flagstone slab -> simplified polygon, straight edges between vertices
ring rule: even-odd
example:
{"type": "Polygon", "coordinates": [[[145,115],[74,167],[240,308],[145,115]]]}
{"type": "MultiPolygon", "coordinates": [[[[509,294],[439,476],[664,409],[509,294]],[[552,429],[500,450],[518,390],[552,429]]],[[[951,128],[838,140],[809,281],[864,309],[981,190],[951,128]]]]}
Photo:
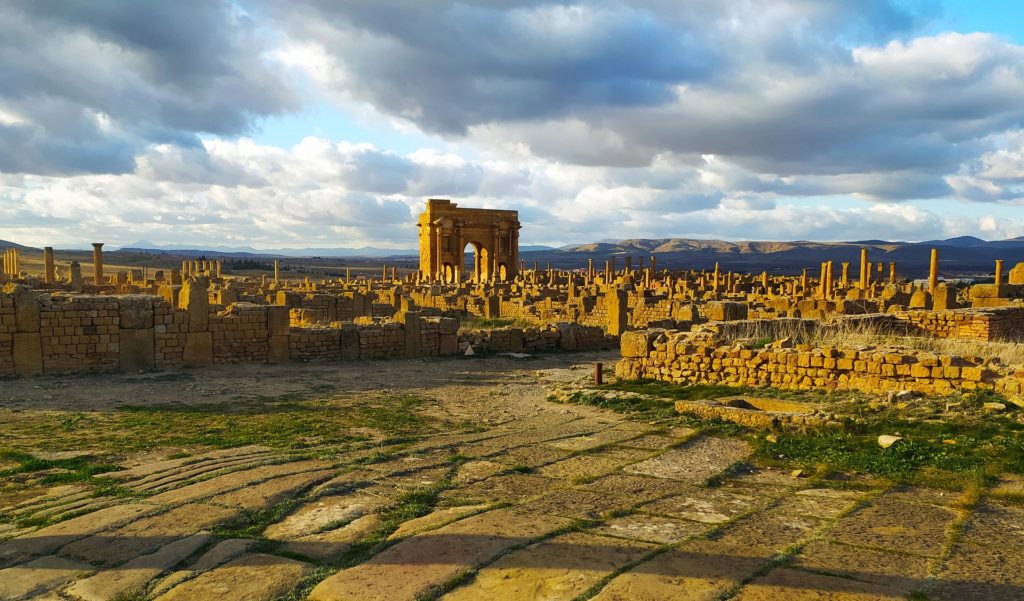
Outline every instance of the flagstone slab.
{"type": "Polygon", "coordinates": [[[491,559],[506,549],[523,544],[572,523],[569,519],[550,516],[525,514],[506,509],[492,511],[460,520],[439,529],[416,535],[386,549],[366,562],[340,572],[321,582],[310,594],[310,601],[356,600],[361,601],[412,601],[435,590],[443,584],[473,567],[491,559]]]}
{"type": "Polygon", "coordinates": [[[233,472],[171,490],[149,497],[149,502],[174,505],[187,503],[227,492],[268,479],[304,472],[320,470],[330,467],[330,462],[316,460],[305,460],[273,465],[262,466],[257,468],[233,472]]]}
{"type": "Polygon", "coordinates": [[[678,448],[670,450],[658,456],[624,468],[624,472],[696,483],[701,483],[718,474],[749,455],[751,451],[749,444],[741,440],[709,437],[699,437],[678,448]]]}
{"type": "Polygon", "coordinates": [[[165,545],[153,553],[137,557],[115,568],[104,570],[91,577],[77,581],[68,588],[68,594],[86,601],[106,601],[121,595],[130,594],[143,589],[150,581],[190,556],[213,538],[207,533],[200,533],[165,545]]]}
{"type": "Polygon", "coordinates": [[[148,553],[177,539],[187,537],[224,522],[238,515],[238,510],[202,504],[190,504],[171,509],[163,513],[139,519],[119,528],[109,529],[71,543],[60,550],[60,555],[99,565],[115,566],[135,557],[148,553]]]}
{"type": "Polygon", "coordinates": [[[812,542],[802,549],[799,555],[793,560],[793,566],[811,570],[830,573],[881,585],[891,590],[897,590],[909,593],[921,587],[927,578],[930,562],[925,558],[851,546],[822,540],[812,542]]]}
{"type": "Polygon", "coordinates": [[[280,550],[301,555],[317,561],[321,561],[340,556],[354,544],[367,536],[381,525],[381,519],[375,514],[370,514],[356,519],[342,527],[327,531],[303,536],[287,541],[280,550]]]}
{"type": "Polygon", "coordinates": [[[768,564],[768,559],[746,556],[741,553],[728,554],[707,543],[698,543],[667,551],[612,579],[592,600],[600,601],[713,601],[738,585],[768,564]]]}
{"type": "Polygon", "coordinates": [[[653,545],[579,533],[570,533],[552,538],[508,554],[480,570],[470,582],[441,597],[442,601],[473,601],[484,599],[491,601],[517,601],[527,599],[542,599],[546,601],[570,601],[587,590],[608,574],[631,562],[635,561],[652,549],[653,545]]]}
{"type": "Polygon", "coordinates": [[[141,503],[129,503],[104,509],[36,530],[0,544],[0,566],[23,562],[32,557],[50,554],[64,546],[106,529],[130,522],[143,516],[160,511],[160,507],[141,503]]]}
{"type": "Polygon", "coordinates": [[[279,522],[268,526],[264,533],[265,537],[271,540],[290,540],[322,531],[331,524],[342,522],[349,522],[376,510],[383,504],[383,500],[378,497],[355,495],[346,495],[322,497],[303,504],[279,522]]]}
{"type": "Polygon", "coordinates": [[[229,539],[220,542],[207,551],[193,564],[186,569],[175,571],[156,583],[151,592],[151,596],[157,596],[169,590],[184,581],[190,579],[203,572],[208,571],[225,563],[247,552],[256,542],[250,539],[229,539]]]}
{"type": "Polygon", "coordinates": [[[796,601],[894,601],[906,599],[904,594],[881,585],[788,569],[774,569],[745,586],[733,599],[740,601],[776,601],[782,599],[796,601]]]}
{"type": "Polygon", "coordinates": [[[292,590],[312,569],[311,565],[295,560],[266,554],[253,554],[238,558],[224,565],[186,581],[156,598],[156,601],[192,601],[209,599],[219,601],[272,601],[292,590]]]}
{"type": "Polygon", "coordinates": [[[712,526],[703,523],[641,514],[636,514],[623,517],[611,519],[591,531],[616,537],[662,544],[673,544],[707,532],[712,526]]]}
{"type": "Polygon", "coordinates": [[[87,564],[55,556],[45,556],[17,566],[0,570],[0,600],[9,601],[19,601],[23,599],[36,598],[40,595],[57,588],[94,569],[87,564]]]}
{"type": "Polygon", "coordinates": [[[254,510],[268,508],[292,496],[316,483],[330,478],[333,474],[334,470],[320,470],[276,478],[226,493],[211,497],[205,502],[227,507],[254,510]]]}

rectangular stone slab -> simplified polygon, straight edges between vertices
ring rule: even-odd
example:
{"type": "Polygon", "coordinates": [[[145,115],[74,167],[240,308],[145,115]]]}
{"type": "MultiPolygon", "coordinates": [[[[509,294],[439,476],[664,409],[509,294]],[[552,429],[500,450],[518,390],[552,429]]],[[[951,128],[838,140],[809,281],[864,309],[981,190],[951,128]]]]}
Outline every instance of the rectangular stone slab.
{"type": "Polygon", "coordinates": [[[570,601],[591,587],[606,575],[639,558],[652,549],[654,545],[606,537],[589,535],[577,532],[561,535],[513,552],[485,567],[469,582],[442,597],[442,601],[473,601],[484,599],[491,601],[515,601],[529,599],[543,599],[547,601],[570,601]]]}
{"type": "Polygon", "coordinates": [[[414,536],[385,550],[365,563],[338,573],[323,581],[311,592],[310,601],[356,600],[361,601],[414,601],[467,570],[490,559],[505,549],[527,542],[571,523],[570,519],[517,513],[512,510],[497,510],[467,518],[433,531],[414,536]]]}

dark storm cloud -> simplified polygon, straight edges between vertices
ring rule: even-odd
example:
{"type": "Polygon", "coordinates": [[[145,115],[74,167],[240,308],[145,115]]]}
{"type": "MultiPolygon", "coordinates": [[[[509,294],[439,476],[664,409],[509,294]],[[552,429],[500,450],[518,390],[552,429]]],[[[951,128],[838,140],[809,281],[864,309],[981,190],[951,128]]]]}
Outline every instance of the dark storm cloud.
{"type": "Polygon", "coordinates": [[[952,190],[942,179],[965,162],[991,149],[990,135],[1024,126],[1024,55],[1019,47],[988,35],[915,37],[942,12],[938,1],[849,0],[718,0],[613,2],[506,2],[429,0],[424,2],[303,0],[287,5],[264,3],[296,41],[321,44],[339,65],[335,89],[430,131],[471,137],[492,144],[519,142],[538,156],[575,165],[645,167],[661,154],[717,155],[755,173],[777,176],[845,176],[898,172],[898,176],[860,190],[865,196],[892,200],[940,196],[952,190]]]}
{"type": "Polygon", "coordinates": [[[654,14],[620,5],[583,6],[567,3],[514,2],[407,2],[398,0],[342,2],[308,0],[286,4],[266,2],[265,8],[279,18],[298,40],[312,39],[322,44],[352,72],[351,91],[385,111],[411,118],[426,129],[446,133],[464,133],[468,126],[489,122],[559,116],[583,106],[650,106],[670,101],[675,82],[706,80],[727,56],[688,33],[665,26],[654,14]]]}
{"type": "Polygon", "coordinates": [[[118,173],[133,170],[132,156],[151,142],[198,147],[196,132],[228,135],[246,132],[255,117],[288,111],[297,101],[280,77],[263,62],[261,41],[256,38],[255,25],[227,1],[199,0],[148,2],[61,0],[14,0],[0,6],[0,118],[0,171],[52,174],[81,172],[118,173]]]}

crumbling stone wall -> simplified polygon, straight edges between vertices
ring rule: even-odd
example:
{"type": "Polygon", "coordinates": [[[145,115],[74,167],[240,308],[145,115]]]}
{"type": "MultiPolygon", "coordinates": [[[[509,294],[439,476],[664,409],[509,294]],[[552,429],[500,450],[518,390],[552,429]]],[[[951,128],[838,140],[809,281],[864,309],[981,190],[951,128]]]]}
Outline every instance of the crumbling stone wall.
{"type": "Polygon", "coordinates": [[[161,298],[155,298],[153,305],[155,350],[154,359],[154,367],[161,369],[175,368],[182,365],[187,327],[187,312],[177,310],[167,301],[161,298]]]}
{"type": "Polygon", "coordinates": [[[267,361],[269,331],[268,326],[267,306],[244,303],[237,303],[222,312],[209,318],[209,330],[213,335],[213,362],[217,364],[229,363],[252,362],[262,363],[267,361]]]}
{"type": "Polygon", "coordinates": [[[42,367],[42,372],[51,373],[87,371],[111,371],[119,368],[120,339],[119,334],[120,313],[117,298],[108,296],[44,296],[39,308],[39,333],[42,367]]]}
{"type": "Polygon", "coordinates": [[[7,374],[9,375],[14,373],[13,341],[16,330],[14,302],[13,296],[4,294],[0,294],[0,376],[7,374]]]}
{"type": "Polygon", "coordinates": [[[905,321],[917,329],[938,337],[984,341],[1017,340],[1024,338],[1024,308],[1014,307],[1005,308],[971,309],[959,309],[944,311],[902,311],[894,314],[899,319],[905,321]]]}
{"type": "Polygon", "coordinates": [[[927,394],[947,394],[955,390],[990,389],[1011,394],[1019,394],[1024,368],[1008,368],[984,362],[978,358],[943,356],[925,352],[880,348],[858,349],[797,347],[753,349],[738,345],[727,345],[688,333],[654,329],[624,333],[621,340],[622,359],[616,366],[616,374],[625,380],[652,379],[684,384],[720,384],[734,386],[769,386],[782,389],[831,389],[854,390],[871,393],[894,390],[912,390],[927,394]]]}

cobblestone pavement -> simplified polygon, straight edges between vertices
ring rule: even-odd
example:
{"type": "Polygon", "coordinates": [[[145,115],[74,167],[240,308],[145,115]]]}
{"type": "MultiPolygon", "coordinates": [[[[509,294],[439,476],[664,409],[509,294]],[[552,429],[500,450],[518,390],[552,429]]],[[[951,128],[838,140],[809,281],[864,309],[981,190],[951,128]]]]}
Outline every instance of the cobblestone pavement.
{"type": "MultiPolygon", "coordinates": [[[[760,469],[744,462],[751,450],[744,440],[631,421],[613,413],[546,403],[542,392],[552,381],[586,377],[587,371],[568,364],[593,358],[537,360],[528,371],[510,362],[505,374],[488,367],[489,384],[517,397],[517,416],[463,431],[430,436],[392,451],[370,448],[341,455],[294,454],[257,446],[210,451],[184,458],[149,460],[110,475],[121,480],[122,494],[95,497],[72,483],[8,505],[2,511],[24,517],[58,517],[38,530],[0,525],[0,599],[61,599],[257,600],[288,599],[390,601],[426,599],[549,600],[833,599],[856,600],[919,598],[950,600],[1024,598],[1024,506],[1014,501],[1016,492],[986,491],[975,504],[938,490],[855,486],[815,488],[782,472],[760,469]],[[401,511],[418,502],[419,511],[401,511]]],[[[394,364],[373,364],[372,369],[387,370],[394,364]]],[[[492,395],[480,403],[502,402],[492,395]]]]}

